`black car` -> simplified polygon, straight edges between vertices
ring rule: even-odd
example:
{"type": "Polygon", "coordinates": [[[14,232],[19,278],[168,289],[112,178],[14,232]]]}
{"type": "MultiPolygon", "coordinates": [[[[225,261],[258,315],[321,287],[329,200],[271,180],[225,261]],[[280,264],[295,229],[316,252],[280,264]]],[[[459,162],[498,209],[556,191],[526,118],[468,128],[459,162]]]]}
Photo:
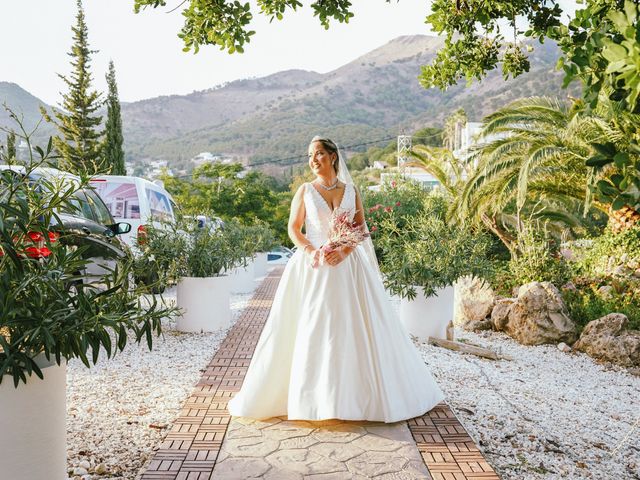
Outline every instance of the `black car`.
{"type": "MultiPolygon", "coordinates": [[[[60,234],[59,241],[68,248],[76,248],[83,247],[83,257],[90,261],[86,265],[86,271],[77,273],[90,282],[98,280],[109,269],[113,269],[117,262],[132,259],[131,253],[127,245],[119,239],[117,235],[129,232],[132,226],[128,223],[122,222],[116,223],[102,199],[90,188],[83,188],[75,191],[70,206],[57,213],[62,223],[50,226],[52,231],[60,234]]],[[[79,182],[78,177],[54,168],[35,168],[29,176],[36,186],[41,178],[62,178],[66,181],[79,182]]],[[[0,170],[10,170],[17,175],[25,175],[25,167],[0,165],[0,170]]]]}

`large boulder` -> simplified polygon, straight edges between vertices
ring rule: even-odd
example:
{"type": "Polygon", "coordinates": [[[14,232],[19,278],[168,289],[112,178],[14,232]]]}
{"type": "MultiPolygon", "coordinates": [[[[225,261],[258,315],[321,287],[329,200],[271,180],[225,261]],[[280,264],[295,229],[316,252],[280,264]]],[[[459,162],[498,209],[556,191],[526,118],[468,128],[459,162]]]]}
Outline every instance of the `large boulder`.
{"type": "Polygon", "coordinates": [[[513,303],[505,302],[500,304],[500,309],[492,319],[497,330],[502,330],[519,342],[526,345],[557,344],[561,342],[571,344],[577,339],[577,331],[575,323],[570,319],[565,305],[557,288],[549,282],[532,282],[519,287],[517,298],[513,303]]]}
{"type": "Polygon", "coordinates": [[[454,325],[462,328],[466,330],[482,330],[491,328],[491,322],[486,320],[491,314],[496,298],[495,294],[487,282],[480,278],[470,276],[466,276],[459,279],[456,283],[455,287],[454,312],[454,325]]]}
{"type": "Polygon", "coordinates": [[[628,367],[640,366],[640,331],[634,330],[627,330],[628,318],[622,313],[612,313],[600,318],[589,322],[584,329],[578,341],[573,345],[573,349],[586,353],[594,358],[628,367]]]}

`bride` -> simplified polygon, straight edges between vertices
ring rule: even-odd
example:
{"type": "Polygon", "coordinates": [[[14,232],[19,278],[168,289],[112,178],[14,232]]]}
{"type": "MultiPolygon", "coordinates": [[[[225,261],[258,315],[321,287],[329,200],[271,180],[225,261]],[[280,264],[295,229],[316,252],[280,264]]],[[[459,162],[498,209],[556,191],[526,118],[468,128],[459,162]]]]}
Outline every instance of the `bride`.
{"type": "Polygon", "coordinates": [[[241,389],[229,402],[228,409],[232,415],[262,419],[277,416],[287,416],[291,420],[317,420],[332,419],[394,422],[422,415],[442,400],[443,395],[399,320],[380,279],[371,240],[367,239],[354,248],[342,247],[325,254],[318,249],[328,240],[330,220],[334,209],[349,212],[350,219],[361,225],[365,223],[361,198],[353,183],[336,145],[329,139],[314,137],[309,145],[309,166],[317,179],[301,186],[292,200],[288,231],[292,241],[298,248],[286,266],[276,292],[270,313],[260,337],[241,389]]]}

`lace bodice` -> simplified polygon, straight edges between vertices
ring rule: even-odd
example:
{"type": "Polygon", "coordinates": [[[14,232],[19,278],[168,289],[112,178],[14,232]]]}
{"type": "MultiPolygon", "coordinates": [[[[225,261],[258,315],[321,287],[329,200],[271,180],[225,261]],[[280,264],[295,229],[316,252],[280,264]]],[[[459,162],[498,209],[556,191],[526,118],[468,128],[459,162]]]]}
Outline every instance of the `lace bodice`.
{"type": "MultiPolygon", "coordinates": [[[[331,207],[311,183],[306,183],[303,198],[306,212],[305,219],[305,229],[307,239],[317,248],[327,241],[332,213],[331,207]]],[[[355,214],[355,190],[353,184],[346,184],[343,196],[337,209],[350,211],[351,221],[355,214]]]]}

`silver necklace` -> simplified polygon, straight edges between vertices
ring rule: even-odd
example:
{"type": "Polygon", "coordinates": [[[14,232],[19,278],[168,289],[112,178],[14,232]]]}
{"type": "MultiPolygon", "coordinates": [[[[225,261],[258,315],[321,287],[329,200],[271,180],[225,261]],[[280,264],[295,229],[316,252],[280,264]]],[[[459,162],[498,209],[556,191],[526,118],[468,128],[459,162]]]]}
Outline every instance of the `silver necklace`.
{"type": "Polygon", "coordinates": [[[337,188],[339,181],[336,177],[336,181],[333,184],[329,186],[325,186],[322,182],[318,181],[315,183],[318,185],[324,189],[324,190],[329,191],[334,189],[337,188]]]}

